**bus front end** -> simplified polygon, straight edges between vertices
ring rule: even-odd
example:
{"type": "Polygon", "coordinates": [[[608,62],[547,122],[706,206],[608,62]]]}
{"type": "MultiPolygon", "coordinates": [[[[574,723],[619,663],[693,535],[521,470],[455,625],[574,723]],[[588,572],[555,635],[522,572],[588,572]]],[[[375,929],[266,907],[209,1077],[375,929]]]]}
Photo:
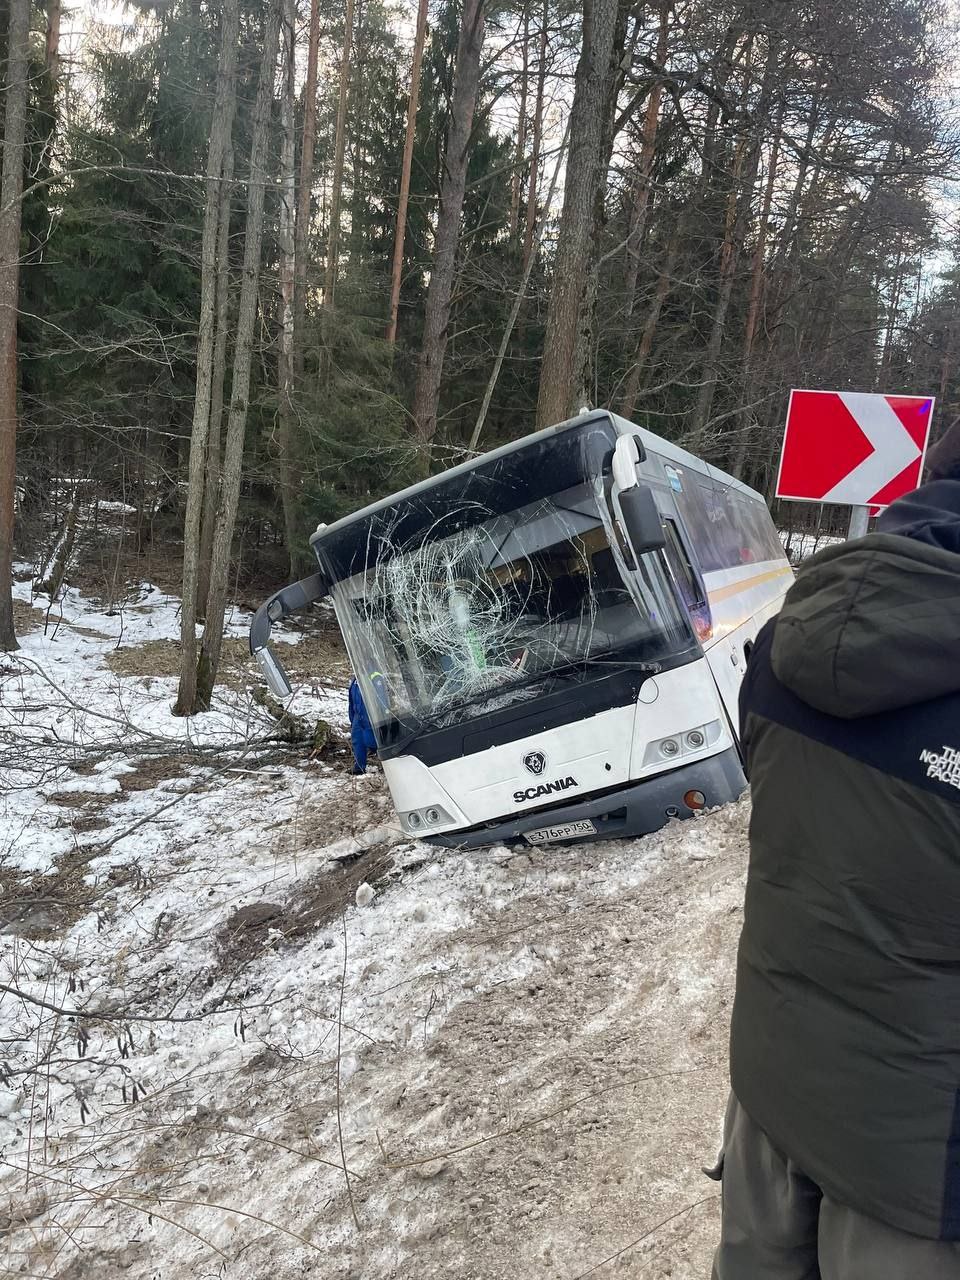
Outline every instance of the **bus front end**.
{"type": "MultiPolygon", "coordinates": [[[[717,688],[668,567],[654,493],[642,481],[643,445],[610,415],[601,413],[553,428],[467,463],[318,531],[311,540],[321,568],[315,580],[332,599],[377,742],[379,758],[403,828],[409,835],[450,846],[470,847],[523,839],[532,844],[647,833],[668,821],[734,799],[745,785],[736,745],[717,688]]],[[[257,652],[270,677],[267,652],[257,652]]]]}

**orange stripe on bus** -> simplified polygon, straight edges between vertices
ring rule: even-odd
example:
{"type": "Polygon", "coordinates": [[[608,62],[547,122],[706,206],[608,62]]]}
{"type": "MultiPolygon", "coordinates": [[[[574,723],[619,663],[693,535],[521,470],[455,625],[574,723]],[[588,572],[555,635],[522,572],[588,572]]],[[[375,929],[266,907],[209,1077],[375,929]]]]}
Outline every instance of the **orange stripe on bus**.
{"type": "Polygon", "coordinates": [[[767,582],[788,574],[793,575],[793,570],[787,566],[780,569],[766,572],[722,587],[714,591],[708,590],[708,596],[711,604],[724,600],[767,582]]]}

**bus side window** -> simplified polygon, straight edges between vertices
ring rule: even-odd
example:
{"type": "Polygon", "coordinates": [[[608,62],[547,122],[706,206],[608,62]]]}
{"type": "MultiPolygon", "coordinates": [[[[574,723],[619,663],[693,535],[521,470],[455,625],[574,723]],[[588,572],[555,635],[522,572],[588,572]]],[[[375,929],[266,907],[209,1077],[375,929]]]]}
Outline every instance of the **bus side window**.
{"type": "Polygon", "coordinates": [[[695,568],[680,529],[673,518],[664,516],[663,525],[666,537],[665,549],[669,567],[686,606],[698,638],[702,644],[711,638],[713,629],[711,613],[701,576],[695,568]]]}
{"type": "Polygon", "coordinates": [[[672,517],[664,517],[663,522],[666,539],[665,548],[669,565],[688,610],[703,608],[706,604],[705,594],[698,575],[693,567],[676,523],[672,517]]]}

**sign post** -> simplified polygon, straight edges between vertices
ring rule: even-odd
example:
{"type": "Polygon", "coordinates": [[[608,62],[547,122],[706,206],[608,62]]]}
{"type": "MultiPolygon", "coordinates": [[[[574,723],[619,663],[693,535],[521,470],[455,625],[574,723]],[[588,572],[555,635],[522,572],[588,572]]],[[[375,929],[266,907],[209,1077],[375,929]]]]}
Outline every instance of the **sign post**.
{"type": "Polygon", "coordinates": [[[857,505],[852,507],[848,533],[848,540],[854,540],[865,536],[869,530],[870,507],[857,505]]]}
{"type": "Polygon", "coordinates": [[[775,496],[787,500],[852,506],[848,538],[862,537],[867,533],[871,508],[885,506],[919,486],[935,403],[932,397],[883,395],[874,393],[794,390],[791,394],[775,496]]]}

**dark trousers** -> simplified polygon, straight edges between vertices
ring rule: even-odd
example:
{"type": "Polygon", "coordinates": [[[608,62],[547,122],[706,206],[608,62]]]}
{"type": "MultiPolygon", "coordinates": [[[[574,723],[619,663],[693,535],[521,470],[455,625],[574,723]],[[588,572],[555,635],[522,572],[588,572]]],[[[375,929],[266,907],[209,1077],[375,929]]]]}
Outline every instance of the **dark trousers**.
{"type": "Polygon", "coordinates": [[[778,1151],[731,1094],[725,1125],[722,1184],[723,1200],[721,1242],[714,1261],[713,1280],[960,1280],[960,1244],[926,1239],[907,1234],[830,1200],[819,1187],[778,1151]]]}

